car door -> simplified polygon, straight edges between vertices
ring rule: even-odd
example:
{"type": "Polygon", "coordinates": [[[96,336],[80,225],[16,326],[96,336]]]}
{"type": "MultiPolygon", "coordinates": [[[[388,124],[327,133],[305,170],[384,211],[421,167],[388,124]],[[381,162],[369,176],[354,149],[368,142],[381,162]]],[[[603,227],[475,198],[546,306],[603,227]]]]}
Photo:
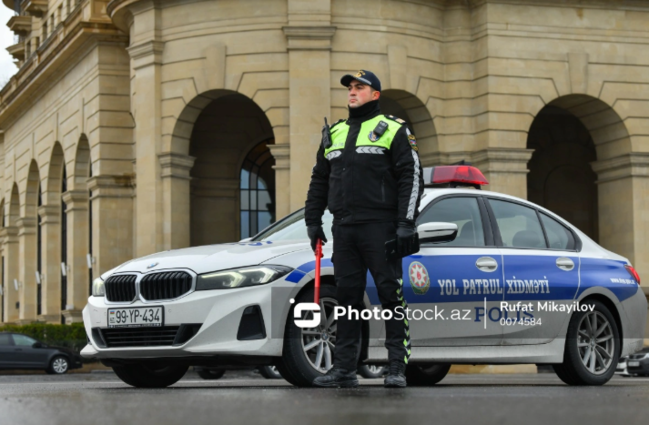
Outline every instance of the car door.
{"type": "Polygon", "coordinates": [[[564,322],[570,317],[573,300],[579,284],[579,257],[576,247],[576,239],[570,230],[554,219],[530,205],[507,199],[489,197],[488,202],[495,226],[494,235],[503,255],[506,306],[501,309],[503,314],[503,343],[508,345],[539,344],[548,342],[556,337],[564,322]]]}
{"type": "Polygon", "coordinates": [[[11,367],[13,362],[12,357],[14,353],[13,341],[10,333],[0,333],[0,368],[7,368],[11,367]]]}
{"type": "Polygon", "coordinates": [[[448,222],[458,225],[458,234],[453,242],[422,244],[419,252],[403,259],[403,282],[405,298],[413,314],[410,324],[412,345],[417,346],[449,346],[500,345],[502,336],[501,326],[490,318],[490,311],[498,307],[503,298],[502,265],[501,252],[495,245],[484,202],[480,195],[454,194],[440,197],[432,201],[418,217],[417,225],[428,222],[448,222]],[[423,311],[420,320],[414,315],[417,310],[423,311]]]}
{"type": "Polygon", "coordinates": [[[48,351],[46,348],[34,348],[33,346],[37,341],[34,339],[25,335],[19,334],[13,334],[14,346],[17,360],[22,367],[36,368],[47,367],[48,351]]]}

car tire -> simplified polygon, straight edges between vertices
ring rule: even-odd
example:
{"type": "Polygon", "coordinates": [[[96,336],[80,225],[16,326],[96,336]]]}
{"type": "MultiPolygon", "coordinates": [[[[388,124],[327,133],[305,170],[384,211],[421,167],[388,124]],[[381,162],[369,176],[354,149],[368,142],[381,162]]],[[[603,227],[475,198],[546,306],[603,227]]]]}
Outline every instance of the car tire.
{"type": "Polygon", "coordinates": [[[569,322],[564,352],[564,363],[553,365],[555,372],[562,381],[569,385],[602,385],[609,381],[614,374],[619,361],[620,347],[620,341],[618,328],[613,316],[609,310],[602,302],[595,300],[589,300],[580,304],[594,306],[593,311],[579,311],[574,313],[569,322]],[[607,360],[602,354],[608,356],[607,360]],[[594,324],[595,330],[592,329],[594,324]]]}
{"type": "Polygon", "coordinates": [[[421,386],[432,386],[438,383],[447,375],[449,370],[450,370],[451,364],[409,364],[406,369],[406,374],[407,385],[416,387],[421,386]]]}
{"type": "Polygon", "coordinates": [[[164,388],[174,384],[182,378],[188,370],[188,366],[178,365],[168,365],[153,363],[141,363],[137,364],[130,364],[118,366],[113,366],[114,372],[122,381],[131,386],[142,388],[164,388]]]}
{"type": "Polygon", "coordinates": [[[377,379],[383,377],[384,372],[387,367],[380,365],[375,365],[361,364],[357,370],[358,374],[367,379],[377,379]]]}
{"type": "MultiPolygon", "coordinates": [[[[305,354],[303,342],[303,339],[310,336],[303,334],[303,331],[313,332],[313,330],[299,328],[292,319],[295,305],[302,302],[313,302],[314,296],[314,290],[311,288],[300,293],[289,310],[285,329],[283,345],[283,354],[276,363],[277,369],[285,380],[294,385],[300,387],[310,387],[315,378],[324,374],[324,370],[316,370],[315,364],[310,355],[305,354]]],[[[336,288],[332,286],[322,286],[320,289],[320,298],[325,307],[337,304],[336,295],[336,288]]],[[[324,346],[326,344],[331,354],[331,359],[333,359],[332,344],[322,343],[323,347],[323,352],[327,350],[324,346]]],[[[323,354],[321,360],[326,356],[323,354]]]]}
{"type": "Polygon", "coordinates": [[[51,359],[50,363],[46,372],[49,374],[58,374],[58,375],[67,373],[69,369],[69,360],[64,356],[56,356],[51,359]]]}
{"type": "Polygon", "coordinates": [[[261,366],[258,368],[259,372],[264,378],[269,379],[282,379],[282,376],[278,370],[276,366],[273,366],[267,365],[265,366],[261,366]]]}
{"type": "Polygon", "coordinates": [[[219,379],[223,377],[225,373],[225,369],[212,369],[204,368],[200,367],[202,368],[195,368],[196,373],[203,379],[208,380],[215,380],[219,379]]]}

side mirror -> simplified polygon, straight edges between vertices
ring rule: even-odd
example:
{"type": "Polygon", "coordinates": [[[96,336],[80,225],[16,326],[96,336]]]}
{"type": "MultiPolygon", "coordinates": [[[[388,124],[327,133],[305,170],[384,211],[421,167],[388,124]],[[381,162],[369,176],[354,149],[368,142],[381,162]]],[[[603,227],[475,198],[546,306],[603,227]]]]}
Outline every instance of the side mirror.
{"type": "Polygon", "coordinates": [[[44,346],[45,345],[40,342],[35,342],[32,346],[32,348],[38,349],[39,348],[43,348],[44,346]]]}
{"type": "Polygon", "coordinates": [[[457,224],[444,222],[430,222],[428,223],[423,223],[417,227],[417,231],[420,243],[436,243],[453,241],[456,237],[458,232],[457,224]]]}

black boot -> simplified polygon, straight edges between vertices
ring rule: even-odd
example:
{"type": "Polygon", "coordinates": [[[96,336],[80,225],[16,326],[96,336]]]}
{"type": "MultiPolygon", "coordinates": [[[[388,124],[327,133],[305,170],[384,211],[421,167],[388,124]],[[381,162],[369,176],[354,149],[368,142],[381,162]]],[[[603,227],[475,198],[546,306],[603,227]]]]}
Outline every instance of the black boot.
{"type": "Polygon", "coordinates": [[[406,364],[398,360],[391,360],[389,367],[389,372],[384,381],[384,387],[406,387],[407,385],[405,374],[406,364]]]}
{"type": "Polygon", "coordinates": [[[319,387],[358,387],[359,382],[356,376],[356,371],[349,371],[345,369],[334,366],[324,375],[318,377],[313,380],[313,385],[319,387]]]}

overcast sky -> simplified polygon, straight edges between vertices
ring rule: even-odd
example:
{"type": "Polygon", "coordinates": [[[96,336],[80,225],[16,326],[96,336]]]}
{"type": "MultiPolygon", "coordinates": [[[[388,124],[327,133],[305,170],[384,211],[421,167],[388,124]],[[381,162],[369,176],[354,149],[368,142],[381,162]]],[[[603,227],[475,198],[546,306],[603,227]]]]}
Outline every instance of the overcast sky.
{"type": "Polygon", "coordinates": [[[14,38],[13,34],[6,25],[6,24],[13,15],[13,11],[5,6],[1,1],[0,4],[0,86],[4,86],[10,77],[17,72],[18,68],[13,63],[13,59],[6,50],[7,47],[14,44],[14,38]]]}

